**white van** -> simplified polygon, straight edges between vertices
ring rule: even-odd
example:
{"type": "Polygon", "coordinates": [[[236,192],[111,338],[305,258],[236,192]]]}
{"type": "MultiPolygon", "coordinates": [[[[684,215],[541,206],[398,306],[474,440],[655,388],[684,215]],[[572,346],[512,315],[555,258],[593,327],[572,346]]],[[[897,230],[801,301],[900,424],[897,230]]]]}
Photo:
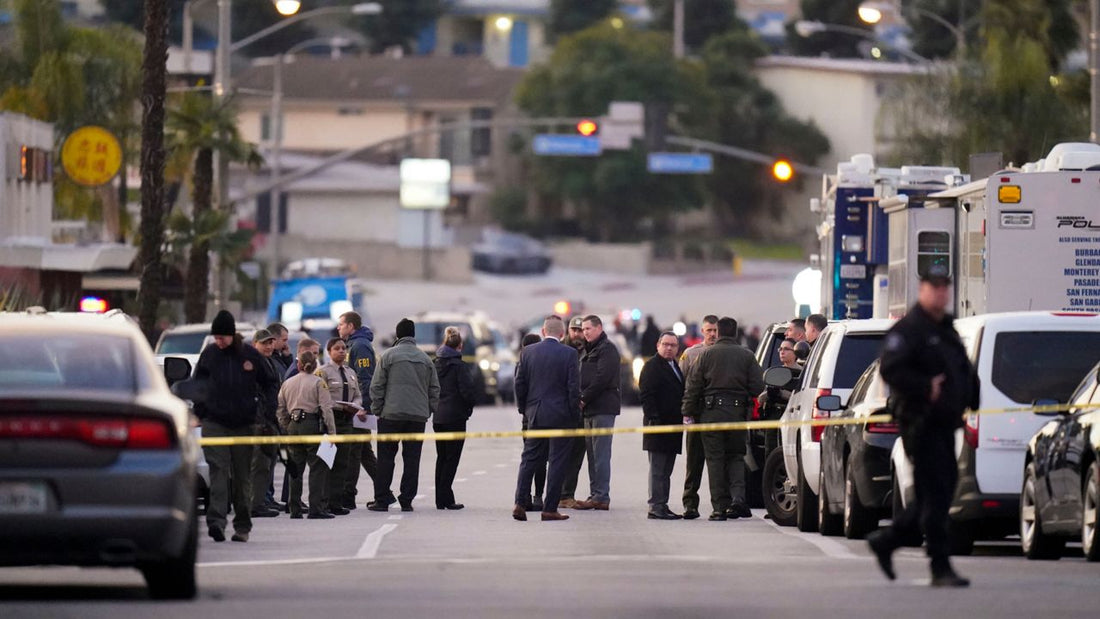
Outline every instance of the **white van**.
{"type": "MultiPolygon", "coordinates": [[[[956,320],[955,325],[977,370],[981,385],[980,410],[1028,406],[1041,398],[1066,402],[1081,379],[1100,359],[1100,315],[1087,313],[1043,312],[1012,312],[974,316],[956,320]]],[[[1019,532],[1018,514],[1023,465],[1029,440],[1050,417],[1022,412],[1002,414],[967,414],[965,427],[956,433],[959,479],[951,511],[953,552],[969,555],[975,539],[999,539],[1019,532]]],[[[898,509],[913,497],[911,466],[901,441],[896,441],[891,456],[896,492],[901,501],[893,501],[898,509]]]]}
{"type": "MultiPolygon", "coordinates": [[[[828,418],[831,413],[817,409],[817,398],[827,395],[837,395],[845,405],[855,384],[870,364],[880,356],[884,336],[895,321],[891,319],[866,319],[830,323],[817,340],[803,370],[800,388],[791,398],[781,420],[786,421],[805,421],[828,418]]],[[[784,461],[790,480],[794,482],[797,497],[796,522],[800,530],[809,532],[816,531],[818,525],[817,496],[820,473],[820,442],[825,426],[783,427],[780,431],[784,461]]]]}

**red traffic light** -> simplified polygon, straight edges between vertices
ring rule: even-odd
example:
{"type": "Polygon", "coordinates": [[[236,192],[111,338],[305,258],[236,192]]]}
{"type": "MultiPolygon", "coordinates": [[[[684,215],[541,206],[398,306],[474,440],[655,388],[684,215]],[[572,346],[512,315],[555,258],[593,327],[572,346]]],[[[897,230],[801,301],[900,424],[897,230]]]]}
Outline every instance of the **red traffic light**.
{"type": "Polygon", "coordinates": [[[579,133],[584,136],[591,136],[597,133],[599,127],[598,126],[597,122],[589,119],[584,119],[577,123],[576,128],[579,133]]]}

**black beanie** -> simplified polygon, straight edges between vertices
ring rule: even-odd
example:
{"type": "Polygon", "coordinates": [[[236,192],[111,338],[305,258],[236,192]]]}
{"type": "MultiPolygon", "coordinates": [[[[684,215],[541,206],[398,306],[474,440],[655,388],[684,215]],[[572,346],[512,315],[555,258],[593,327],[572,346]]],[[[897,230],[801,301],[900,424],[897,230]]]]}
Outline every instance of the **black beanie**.
{"type": "Polygon", "coordinates": [[[415,333],[415,325],[413,321],[405,318],[398,323],[396,327],[396,334],[397,338],[414,337],[415,333]]]}
{"type": "Polygon", "coordinates": [[[232,314],[225,310],[220,310],[213,320],[211,328],[211,335],[232,336],[236,334],[236,327],[234,318],[232,314]]]}

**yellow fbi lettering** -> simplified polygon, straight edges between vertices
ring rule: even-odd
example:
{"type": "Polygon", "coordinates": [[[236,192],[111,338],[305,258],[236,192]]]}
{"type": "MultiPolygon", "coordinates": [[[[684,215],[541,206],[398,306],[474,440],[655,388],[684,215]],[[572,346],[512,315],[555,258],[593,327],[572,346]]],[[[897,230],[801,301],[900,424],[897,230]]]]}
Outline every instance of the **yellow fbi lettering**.
{"type": "Polygon", "coordinates": [[[370,359],[368,358],[357,359],[357,366],[361,368],[370,368],[370,359]]]}

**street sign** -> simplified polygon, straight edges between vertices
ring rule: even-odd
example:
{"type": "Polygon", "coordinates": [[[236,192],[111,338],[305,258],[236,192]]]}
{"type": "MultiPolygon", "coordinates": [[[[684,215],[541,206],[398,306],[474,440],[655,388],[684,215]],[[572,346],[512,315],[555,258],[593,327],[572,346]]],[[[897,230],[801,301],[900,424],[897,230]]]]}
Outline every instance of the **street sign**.
{"type": "Polygon", "coordinates": [[[100,186],[112,180],[119,170],[122,162],[122,151],[118,140],[112,133],[101,127],[95,126],[84,126],[72,132],[66,139],[62,147],[61,159],[63,168],[70,178],[78,184],[86,186],[100,186]]]}
{"type": "Polygon", "coordinates": [[[648,154],[647,168],[650,173],[673,174],[707,174],[713,172],[713,159],[710,154],[688,153],[656,152],[648,154]]]}
{"type": "Polygon", "coordinates": [[[400,161],[400,192],[399,196],[401,207],[408,209],[444,209],[450,204],[451,165],[448,159],[416,159],[411,158],[400,161]]]}
{"type": "Polygon", "coordinates": [[[551,156],[599,156],[602,150],[599,136],[568,135],[560,134],[539,134],[534,137],[533,150],[536,155],[551,156]]]}

